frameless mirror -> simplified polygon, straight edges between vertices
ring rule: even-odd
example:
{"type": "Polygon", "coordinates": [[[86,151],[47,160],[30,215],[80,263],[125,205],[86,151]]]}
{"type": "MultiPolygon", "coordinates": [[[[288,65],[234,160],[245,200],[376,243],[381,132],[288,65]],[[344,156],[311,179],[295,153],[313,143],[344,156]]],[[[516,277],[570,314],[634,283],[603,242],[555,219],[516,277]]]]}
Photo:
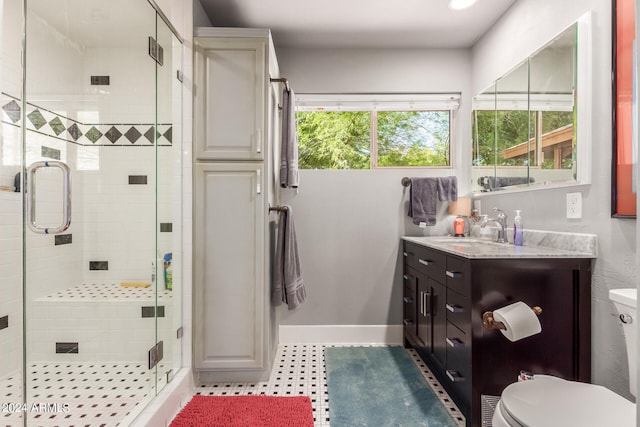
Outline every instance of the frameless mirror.
{"type": "Polygon", "coordinates": [[[590,132],[583,131],[590,121],[587,115],[590,111],[588,91],[589,71],[584,65],[588,63],[588,41],[584,42],[582,57],[580,52],[579,33],[584,26],[579,21],[567,29],[510,71],[495,81],[493,85],[473,98],[473,141],[472,188],[474,192],[482,192],[535,187],[581,184],[589,183],[590,132]],[[586,98],[578,106],[578,91],[586,98]],[[583,132],[578,132],[578,121],[582,126],[583,132]]]}

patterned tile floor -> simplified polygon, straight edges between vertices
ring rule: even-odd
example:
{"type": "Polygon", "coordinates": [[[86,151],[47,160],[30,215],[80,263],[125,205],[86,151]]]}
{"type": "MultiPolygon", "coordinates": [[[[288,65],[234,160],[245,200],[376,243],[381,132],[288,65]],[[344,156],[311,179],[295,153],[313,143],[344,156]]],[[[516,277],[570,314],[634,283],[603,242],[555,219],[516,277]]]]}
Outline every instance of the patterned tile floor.
{"type": "MultiPolygon", "coordinates": [[[[127,426],[129,422],[146,404],[156,394],[151,385],[155,382],[155,375],[142,363],[38,363],[30,366],[28,375],[30,387],[27,392],[29,397],[28,407],[18,406],[22,399],[21,378],[19,374],[9,376],[0,380],[0,427],[16,427],[22,425],[22,416],[28,416],[28,427],[104,427],[127,426]]],[[[158,381],[160,388],[165,384],[164,375],[158,375],[158,381]]]]}
{"type": "MultiPolygon", "coordinates": [[[[326,370],[324,360],[324,350],[327,345],[280,345],[269,381],[254,383],[231,383],[199,384],[196,394],[207,395],[250,395],[255,394],[278,395],[308,395],[311,399],[315,423],[315,427],[330,427],[329,402],[326,380],[326,370]]],[[[465,427],[465,419],[451,399],[413,349],[407,349],[408,353],[458,427],[465,427]]]]}
{"type": "MultiPolygon", "coordinates": [[[[29,402],[50,405],[39,411],[30,410],[24,413],[29,417],[29,427],[99,427],[127,426],[129,421],[146,403],[154,393],[150,387],[154,379],[144,364],[108,363],[42,363],[31,365],[29,373],[30,381],[29,402]]],[[[316,427],[330,427],[329,405],[324,358],[325,345],[280,345],[269,381],[256,383],[235,383],[203,384],[198,387],[197,393],[205,395],[245,395],[256,394],[279,395],[308,395],[312,402],[316,427]]],[[[463,427],[465,422],[457,407],[427,368],[413,349],[408,352],[442,403],[458,426],[463,427]]],[[[0,380],[0,403],[9,405],[21,401],[20,375],[14,375],[0,380]]],[[[0,427],[16,427],[22,425],[21,412],[4,411],[0,412],[0,427]]],[[[164,376],[158,376],[159,382],[163,386],[164,376]]]]}

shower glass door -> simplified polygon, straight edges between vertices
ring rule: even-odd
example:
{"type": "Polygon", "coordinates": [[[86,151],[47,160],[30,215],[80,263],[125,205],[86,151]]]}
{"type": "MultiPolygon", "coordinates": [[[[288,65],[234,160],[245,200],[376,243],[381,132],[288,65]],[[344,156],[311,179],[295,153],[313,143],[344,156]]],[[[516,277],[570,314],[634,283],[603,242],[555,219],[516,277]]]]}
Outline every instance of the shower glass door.
{"type": "Polygon", "coordinates": [[[180,308],[181,235],[181,85],[177,71],[181,62],[181,45],[148,0],[0,0],[2,57],[0,75],[2,125],[0,136],[0,237],[2,241],[0,265],[0,390],[2,402],[23,403],[0,419],[5,425],[128,425],[167,382],[180,365],[179,331],[180,308]]]}

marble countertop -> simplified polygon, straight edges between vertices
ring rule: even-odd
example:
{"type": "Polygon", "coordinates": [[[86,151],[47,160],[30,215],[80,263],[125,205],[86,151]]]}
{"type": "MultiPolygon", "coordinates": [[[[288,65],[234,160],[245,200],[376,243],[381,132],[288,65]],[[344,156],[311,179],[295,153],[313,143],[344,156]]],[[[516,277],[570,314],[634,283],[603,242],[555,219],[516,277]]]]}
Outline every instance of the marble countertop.
{"type": "Polygon", "coordinates": [[[474,259],[525,258],[597,258],[597,235],[587,234],[540,231],[536,230],[525,230],[523,246],[516,246],[511,243],[497,243],[489,240],[465,237],[441,236],[402,236],[403,240],[439,250],[466,258],[474,259]]]}

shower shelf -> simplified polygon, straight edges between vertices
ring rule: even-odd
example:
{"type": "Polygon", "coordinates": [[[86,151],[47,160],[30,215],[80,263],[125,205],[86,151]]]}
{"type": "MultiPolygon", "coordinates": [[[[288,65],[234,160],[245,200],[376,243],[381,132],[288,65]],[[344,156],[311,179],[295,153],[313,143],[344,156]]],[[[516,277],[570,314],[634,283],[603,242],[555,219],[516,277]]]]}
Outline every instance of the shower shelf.
{"type": "Polygon", "coordinates": [[[175,340],[175,329],[173,325],[173,311],[172,290],[159,289],[157,297],[153,288],[123,287],[118,283],[94,283],[75,285],[39,298],[32,302],[31,316],[28,324],[29,332],[33,338],[30,348],[33,360],[89,362],[95,360],[148,362],[148,349],[156,342],[162,341],[169,347],[175,340]],[[79,352],[75,354],[56,353],[56,343],[69,343],[78,343],[79,352]]]}
{"type": "MultiPolygon", "coordinates": [[[[144,302],[153,302],[156,298],[155,290],[152,287],[146,288],[124,287],[114,283],[109,283],[105,284],[83,284],[70,287],[38,299],[36,301],[81,302],[95,301],[106,302],[123,302],[127,301],[144,302]]],[[[158,291],[157,297],[159,302],[171,301],[172,297],[172,291],[163,289],[158,291]]]]}

